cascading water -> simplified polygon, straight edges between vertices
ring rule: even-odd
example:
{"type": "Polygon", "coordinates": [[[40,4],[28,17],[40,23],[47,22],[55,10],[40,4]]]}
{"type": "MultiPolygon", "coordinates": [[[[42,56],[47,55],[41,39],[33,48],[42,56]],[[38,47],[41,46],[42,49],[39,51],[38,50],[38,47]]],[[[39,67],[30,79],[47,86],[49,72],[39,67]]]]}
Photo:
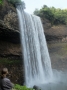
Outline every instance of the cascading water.
{"type": "Polygon", "coordinates": [[[17,5],[16,8],[17,6],[17,11],[19,19],[19,23],[21,32],[21,38],[22,48],[24,60],[25,72],[25,83],[26,85],[31,87],[31,86],[45,83],[52,78],[52,72],[51,63],[48,51],[46,42],[43,29],[42,24],[40,18],[34,15],[30,15],[24,12],[22,5],[17,5]]]}

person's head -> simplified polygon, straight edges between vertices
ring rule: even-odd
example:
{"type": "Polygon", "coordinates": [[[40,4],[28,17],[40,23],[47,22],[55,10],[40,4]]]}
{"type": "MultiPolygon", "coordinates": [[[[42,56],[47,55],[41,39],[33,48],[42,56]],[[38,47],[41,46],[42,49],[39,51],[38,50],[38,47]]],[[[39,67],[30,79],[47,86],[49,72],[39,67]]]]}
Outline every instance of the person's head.
{"type": "Polygon", "coordinates": [[[38,90],[38,88],[35,84],[33,87],[33,89],[38,90]]]}
{"type": "Polygon", "coordinates": [[[3,68],[1,72],[2,77],[3,76],[8,74],[8,69],[7,68],[3,68]]]}

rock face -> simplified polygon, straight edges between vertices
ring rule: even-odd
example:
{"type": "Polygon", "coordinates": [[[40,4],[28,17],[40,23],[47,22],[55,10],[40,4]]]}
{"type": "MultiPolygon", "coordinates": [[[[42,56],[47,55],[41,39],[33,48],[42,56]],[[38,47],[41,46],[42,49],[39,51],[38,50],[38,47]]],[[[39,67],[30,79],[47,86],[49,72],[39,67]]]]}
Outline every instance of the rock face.
{"type": "Polygon", "coordinates": [[[46,37],[48,41],[63,41],[61,42],[67,41],[67,26],[63,25],[59,25],[57,26],[53,26],[50,28],[46,30],[45,31],[46,37]]]}
{"type": "Polygon", "coordinates": [[[46,40],[49,41],[63,41],[61,42],[67,41],[67,26],[65,25],[63,25],[51,26],[51,24],[48,20],[44,19],[42,20],[45,36],[46,34],[46,40]]]}
{"type": "Polygon", "coordinates": [[[7,2],[7,0],[4,0],[3,4],[4,5],[0,6],[0,39],[3,40],[15,43],[20,43],[20,32],[18,27],[19,23],[18,25],[18,19],[17,15],[16,10],[12,5],[7,2]]]}
{"type": "Polygon", "coordinates": [[[3,42],[5,41],[6,42],[14,44],[19,44],[20,47],[20,32],[18,27],[19,23],[18,25],[18,19],[17,14],[15,9],[12,5],[7,2],[7,0],[4,0],[4,2],[2,6],[0,6],[1,7],[0,10],[1,8],[0,13],[0,41],[3,42]]]}
{"type": "Polygon", "coordinates": [[[1,19],[3,23],[2,24],[7,28],[15,30],[19,30],[18,27],[18,19],[17,15],[16,10],[11,4],[6,1],[8,0],[3,0],[3,5],[0,5],[0,21],[1,19]]]}
{"type": "Polygon", "coordinates": [[[24,83],[24,72],[22,67],[25,67],[21,64],[23,64],[22,57],[21,47],[20,38],[20,32],[18,26],[18,20],[16,10],[12,5],[7,2],[7,0],[3,0],[4,2],[2,6],[0,6],[0,72],[3,67],[7,67],[9,71],[9,77],[13,83],[17,83],[22,84],[24,83]]]}

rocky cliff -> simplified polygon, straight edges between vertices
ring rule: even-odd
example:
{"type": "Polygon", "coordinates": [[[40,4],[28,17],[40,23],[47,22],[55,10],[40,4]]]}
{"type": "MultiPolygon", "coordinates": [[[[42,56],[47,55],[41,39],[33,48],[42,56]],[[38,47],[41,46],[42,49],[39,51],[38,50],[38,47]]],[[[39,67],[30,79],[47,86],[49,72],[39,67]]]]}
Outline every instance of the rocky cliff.
{"type": "Polygon", "coordinates": [[[13,83],[18,83],[23,84],[24,80],[24,73],[22,73],[23,69],[21,68],[25,66],[22,66],[22,62],[23,64],[22,59],[21,47],[20,38],[20,32],[18,26],[18,20],[16,10],[12,5],[7,2],[7,0],[2,0],[4,1],[2,6],[1,4],[0,7],[0,72],[3,67],[7,67],[9,70],[9,77],[13,83]]]}
{"type": "Polygon", "coordinates": [[[20,46],[20,32],[18,26],[18,20],[16,10],[14,7],[5,0],[4,0],[3,5],[0,6],[0,44],[1,42],[0,47],[0,55],[4,53],[5,54],[19,54],[20,52],[20,48],[19,50],[20,46]],[[12,46],[11,48],[11,44],[12,42],[12,46]],[[6,47],[10,47],[10,51],[9,48],[6,47]],[[4,45],[6,46],[3,46],[4,45]]]}
{"type": "Polygon", "coordinates": [[[67,25],[60,25],[54,26],[56,25],[51,26],[51,24],[48,20],[44,19],[46,20],[43,19],[42,21],[45,35],[46,35],[46,40],[51,42],[52,41],[58,41],[67,42],[67,25]]]}

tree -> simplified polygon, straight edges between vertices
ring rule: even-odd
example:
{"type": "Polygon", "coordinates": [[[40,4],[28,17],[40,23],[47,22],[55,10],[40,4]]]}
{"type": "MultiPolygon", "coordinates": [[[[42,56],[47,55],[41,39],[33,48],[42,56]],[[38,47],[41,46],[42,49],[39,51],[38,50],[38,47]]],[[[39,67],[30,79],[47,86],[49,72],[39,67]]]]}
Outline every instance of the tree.
{"type": "Polygon", "coordinates": [[[67,25],[67,9],[63,9],[57,8],[57,9],[54,7],[49,7],[45,5],[39,10],[35,10],[34,13],[34,14],[40,16],[43,20],[45,18],[49,20],[53,26],[54,23],[54,25],[61,24],[67,25]]]}
{"type": "Polygon", "coordinates": [[[54,15],[50,9],[51,8],[48,8],[45,4],[42,9],[38,10],[37,9],[34,11],[34,15],[35,14],[43,18],[44,20],[44,18],[48,19],[51,23],[52,25],[54,21],[54,15]]]}
{"type": "Polygon", "coordinates": [[[39,15],[39,10],[37,9],[35,9],[34,13],[35,15],[39,15]]]}

